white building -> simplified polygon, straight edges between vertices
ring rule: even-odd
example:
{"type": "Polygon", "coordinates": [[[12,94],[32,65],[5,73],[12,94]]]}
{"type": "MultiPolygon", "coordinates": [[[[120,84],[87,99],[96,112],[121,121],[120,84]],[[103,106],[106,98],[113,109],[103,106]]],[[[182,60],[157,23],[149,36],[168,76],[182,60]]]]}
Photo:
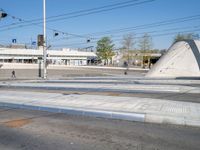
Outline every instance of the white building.
{"type": "MultiPolygon", "coordinates": [[[[47,50],[47,60],[48,64],[65,65],[72,65],[76,66],[81,65],[87,65],[88,61],[92,58],[95,58],[96,56],[97,55],[93,52],[83,52],[75,50],[68,49],[65,49],[61,50],[47,50]]],[[[36,64],[40,62],[41,62],[43,55],[43,50],[33,49],[26,49],[4,48],[0,48],[0,63],[29,63],[36,64]]]]}
{"type": "Polygon", "coordinates": [[[200,41],[196,40],[186,40],[184,41],[180,41],[175,43],[170,47],[168,51],[155,65],[148,73],[146,76],[149,77],[171,77],[175,78],[180,77],[200,77],[200,41]]]}

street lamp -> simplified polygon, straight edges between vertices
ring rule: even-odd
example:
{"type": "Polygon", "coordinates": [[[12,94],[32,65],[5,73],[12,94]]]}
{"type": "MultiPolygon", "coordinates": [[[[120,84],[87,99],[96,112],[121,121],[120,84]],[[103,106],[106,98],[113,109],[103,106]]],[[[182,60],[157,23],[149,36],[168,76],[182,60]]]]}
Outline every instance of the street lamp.
{"type": "Polygon", "coordinates": [[[44,38],[43,43],[43,78],[46,79],[47,77],[47,68],[46,63],[47,55],[46,40],[46,0],[43,0],[43,33],[44,37],[42,38],[44,38]]]}

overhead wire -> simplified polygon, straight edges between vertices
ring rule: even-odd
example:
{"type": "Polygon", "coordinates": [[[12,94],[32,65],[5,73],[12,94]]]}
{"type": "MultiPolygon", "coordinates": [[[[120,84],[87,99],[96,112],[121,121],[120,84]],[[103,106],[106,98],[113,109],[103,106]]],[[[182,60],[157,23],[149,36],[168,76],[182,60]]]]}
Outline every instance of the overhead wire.
{"type": "MultiPolygon", "coordinates": [[[[48,28],[48,30],[50,30],[54,32],[58,32],[67,35],[69,35],[74,36],[70,38],[89,38],[92,36],[99,36],[105,34],[113,34],[120,33],[137,30],[142,29],[151,28],[165,25],[169,25],[179,23],[193,20],[197,20],[200,19],[200,15],[192,15],[194,16],[190,16],[179,18],[173,19],[157,22],[152,23],[148,24],[146,24],[130,27],[122,28],[118,29],[114,29],[101,32],[92,33],[88,34],[80,35],[68,33],[58,30],[52,28],[48,28]]],[[[127,3],[136,2],[138,2],[139,1],[139,3],[133,3],[136,4],[141,4],[144,2],[151,2],[156,0],[148,0],[140,2],[141,1],[139,0],[130,0],[123,3],[117,3],[113,5],[108,5],[100,7],[97,8],[101,8],[105,7],[105,8],[112,6],[117,6],[117,8],[120,7],[116,5],[119,5],[127,3]]],[[[87,10],[81,10],[79,11],[66,14],[58,15],[50,17],[48,18],[51,19],[53,18],[58,19],[62,19],[60,18],[56,18],[56,17],[69,15],[82,12],[87,12],[87,10]]],[[[21,22],[31,22],[31,25],[37,25],[38,27],[38,24],[33,22],[24,20],[20,18],[10,15],[13,19],[17,19],[21,22]]],[[[95,8],[90,8],[92,9],[88,9],[88,11],[95,10],[95,8]]],[[[21,25],[17,27],[20,28],[25,26],[21,25]]],[[[115,9],[115,7],[111,9],[109,8],[109,10],[115,9]]],[[[13,28],[8,28],[6,29],[10,30],[13,28]]],[[[5,31],[5,28],[4,30],[0,30],[0,32],[3,31],[5,31]]],[[[122,7],[126,7],[127,6],[123,5],[122,7]]],[[[91,13],[96,13],[94,12],[88,12],[91,13]]],[[[81,14],[79,15],[83,15],[85,14],[81,14]]],[[[92,38],[93,40],[96,38],[92,38]]],[[[69,16],[72,17],[74,16],[69,16]]],[[[74,17],[76,17],[75,15],[74,17]]],[[[55,19],[54,21],[56,21],[55,19]]]]}
{"type": "MultiPolygon", "coordinates": [[[[121,37],[127,34],[132,34],[133,36],[140,35],[144,35],[146,33],[150,34],[154,33],[165,32],[172,31],[176,30],[178,32],[182,32],[178,30],[189,29],[193,28],[195,29],[199,27],[200,25],[195,25],[193,26],[187,26],[180,28],[182,29],[178,28],[170,28],[159,30],[148,31],[140,32],[131,32],[133,33],[127,32],[129,33],[125,32],[122,34],[118,35],[114,34],[115,35],[104,34],[103,36],[107,36],[112,38],[121,37]]],[[[56,42],[61,40],[65,40],[69,38],[63,37],[65,38],[55,39],[49,40],[49,42],[56,42]]],[[[101,36],[97,36],[92,38],[93,40],[97,40],[101,38],[102,36],[100,37],[101,36]]]]}
{"type": "MultiPolygon", "coordinates": [[[[137,30],[141,30],[149,28],[153,28],[163,26],[175,24],[185,22],[187,21],[198,20],[200,19],[200,15],[192,15],[194,16],[189,16],[185,17],[172,19],[158,22],[150,23],[151,24],[146,24],[130,27],[117,29],[109,30],[101,32],[90,33],[88,34],[84,34],[84,36],[89,36],[93,38],[91,39],[95,39],[95,36],[99,36],[104,35],[120,33],[128,32],[137,30]]],[[[177,27],[176,29],[178,29],[177,27]]]]}
{"type": "Polygon", "coordinates": [[[197,20],[200,19],[200,14],[198,15],[196,15],[184,17],[172,19],[167,20],[158,22],[156,22],[148,24],[144,24],[136,26],[129,27],[116,29],[109,30],[101,32],[96,32],[88,34],[89,35],[97,35],[106,34],[120,32],[132,30],[144,29],[149,28],[156,27],[164,25],[169,25],[177,23],[180,23],[193,20],[197,20]]]}
{"type": "MultiPolygon", "coordinates": [[[[106,5],[99,7],[77,11],[72,12],[64,14],[57,15],[48,17],[46,19],[47,22],[52,22],[65,19],[73,18],[88,15],[103,12],[121,8],[128,7],[136,5],[138,5],[155,1],[157,0],[130,0],[128,1],[106,5]],[[139,1],[138,3],[134,3],[132,2],[136,2],[139,1]],[[59,18],[60,17],[65,17],[65,18],[59,18]],[[66,17],[66,16],[70,16],[68,17],[66,18],[66,17]],[[141,1],[143,2],[140,2],[141,1]],[[131,4],[132,3],[134,4],[131,4]]],[[[7,27],[19,24],[30,23],[25,25],[20,25],[20,27],[24,26],[23,27],[32,25],[32,23],[41,24],[43,19],[41,17],[40,19],[36,19],[32,20],[22,21],[19,23],[10,24],[6,25],[6,27],[7,27]]],[[[5,27],[5,26],[1,26],[0,28],[5,27]]]]}
{"type": "MultiPolygon", "coordinates": [[[[53,31],[53,32],[57,32],[61,33],[65,35],[69,35],[78,37],[81,38],[79,37],[84,38],[88,38],[88,36],[80,35],[72,33],[70,33],[58,30],[53,28],[47,27],[46,26],[47,29],[53,31]]],[[[16,19],[20,21],[26,22],[27,21],[23,19],[12,15],[10,14],[7,15],[14,19],[16,19]]],[[[35,23],[31,23],[31,24],[40,28],[42,28],[44,27],[40,25],[35,23]]],[[[0,32],[14,29],[9,27],[6,29],[4,29],[0,30],[0,32]]],[[[19,25],[21,26],[15,27],[16,30],[16,28],[20,28],[24,26],[22,25],[23,26],[19,25]]]]}
{"type": "MultiPolygon", "coordinates": [[[[154,23],[141,25],[132,27],[117,29],[112,30],[108,31],[100,32],[84,35],[80,35],[67,33],[62,31],[58,31],[58,30],[52,28],[48,28],[48,29],[53,31],[56,32],[56,31],[63,34],[70,35],[74,36],[75,37],[87,38],[92,35],[97,34],[103,34],[108,33],[129,31],[132,30],[143,29],[157,26],[166,25],[177,23],[188,21],[199,19],[200,19],[200,15],[195,15],[193,16],[189,16],[181,18],[178,18],[170,20],[165,21],[157,22],[154,23]]],[[[18,18],[14,16],[12,16],[12,18],[16,18],[20,21],[24,21],[25,23],[25,20],[23,20],[20,18],[18,18]]],[[[7,28],[7,30],[11,30],[13,28],[7,28]]],[[[127,3],[134,2],[132,1],[127,1],[127,3]]],[[[123,3],[118,3],[114,5],[122,4],[123,3]]],[[[103,7],[98,7],[100,8],[107,7],[105,6],[101,6],[103,7]]],[[[85,10],[81,10],[83,11],[79,11],[82,12],[87,11],[85,10]]],[[[32,25],[36,25],[38,24],[32,23],[32,25]]],[[[22,26],[18,26],[18,28],[24,27],[22,26]]],[[[5,31],[5,28],[4,30],[0,30],[0,32],[3,31],[5,31]]],[[[111,5],[106,6],[109,7],[113,5],[111,5]]],[[[87,9],[89,10],[93,10],[94,8],[92,9],[87,9]]],[[[57,16],[53,16],[55,17],[59,16],[58,14],[57,16]]],[[[139,0],[135,0],[133,1],[137,1],[139,0]]]]}
{"type": "MultiPolygon", "coordinates": [[[[158,37],[163,36],[172,35],[180,33],[184,34],[182,33],[189,33],[197,31],[200,31],[200,27],[198,28],[197,28],[193,30],[186,30],[179,32],[181,31],[173,32],[165,33],[155,34],[149,35],[152,37],[158,37]]],[[[66,46],[70,46],[77,45],[75,46],[79,45],[83,45],[87,44],[82,42],[78,43],[74,43],[68,44],[64,44],[60,45],[62,44],[58,45],[60,44],[56,45],[52,45],[52,47],[57,47],[66,46]]],[[[123,40],[123,38],[119,38],[112,40],[116,42],[117,41],[123,40]]],[[[134,39],[140,39],[144,37],[142,36],[137,36],[139,37],[134,37],[134,39]]],[[[89,44],[94,44],[99,40],[94,40],[96,41],[93,41],[89,44]]]]}
{"type": "MultiPolygon", "coordinates": [[[[141,0],[131,0],[127,1],[113,4],[111,5],[107,5],[99,7],[89,9],[85,10],[82,10],[66,14],[58,15],[46,18],[48,23],[48,19],[55,18],[55,17],[64,16],[72,14],[76,14],[78,13],[90,11],[95,10],[95,11],[85,14],[80,14],[75,16],[71,16],[71,17],[75,17],[97,13],[104,11],[108,11],[110,10],[117,9],[125,7],[128,7],[133,6],[130,3],[136,2],[141,0]],[[104,10],[98,11],[97,12],[96,9],[97,9],[102,9],[104,10]],[[116,6],[118,7],[111,8],[108,7],[114,7],[112,6],[116,6]],[[102,8],[110,8],[105,10],[105,9],[102,8]],[[123,4],[129,4],[125,6],[123,4]],[[123,6],[118,6],[118,5],[122,5],[123,6]]],[[[23,19],[16,17],[12,15],[8,14],[10,16],[14,19],[16,19],[21,22],[19,23],[14,23],[9,25],[3,26],[0,27],[0,28],[5,28],[1,30],[0,31],[1,32],[10,30],[24,27],[32,25],[34,25],[38,26],[38,23],[34,23],[33,21],[27,21],[23,19]],[[23,23],[27,23],[27,22],[31,24],[22,25],[24,24],[16,26],[18,24],[23,23]],[[15,25],[14,27],[9,27],[12,26],[15,25]]],[[[55,29],[48,27],[47,28],[48,30],[52,30],[52,31],[61,33],[65,35],[69,36],[69,35],[74,37],[85,38],[89,39],[90,37],[85,35],[81,35],[69,33],[65,32],[55,29]]],[[[134,5],[137,5],[149,2],[156,1],[154,0],[145,0],[145,1],[137,3],[134,3],[134,5]]],[[[55,19],[54,21],[56,21],[55,19]]],[[[42,23],[41,21],[40,23],[42,23]]]]}

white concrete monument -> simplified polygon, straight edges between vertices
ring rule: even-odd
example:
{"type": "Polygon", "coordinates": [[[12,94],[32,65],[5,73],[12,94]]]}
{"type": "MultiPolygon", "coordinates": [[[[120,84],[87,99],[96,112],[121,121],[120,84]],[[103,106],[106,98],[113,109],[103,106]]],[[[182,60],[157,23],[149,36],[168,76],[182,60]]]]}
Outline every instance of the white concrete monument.
{"type": "Polygon", "coordinates": [[[164,77],[168,78],[170,77],[174,78],[183,77],[200,77],[200,41],[196,40],[186,40],[184,41],[180,41],[173,44],[169,49],[167,53],[160,58],[160,59],[147,74],[146,77],[164,77]]]}

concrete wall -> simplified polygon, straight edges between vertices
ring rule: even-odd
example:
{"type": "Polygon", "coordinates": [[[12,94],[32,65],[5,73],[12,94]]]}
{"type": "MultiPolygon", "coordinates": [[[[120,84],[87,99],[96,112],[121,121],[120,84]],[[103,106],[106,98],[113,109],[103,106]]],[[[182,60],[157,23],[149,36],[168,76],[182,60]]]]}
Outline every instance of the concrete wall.
{"type": "Polygon", "coordinates": [[[197,41],[189,40],[187,41],[180,41],[172,45],[169,49],[167,53],[163,56],[161,58],[153,67],[147,74],[146,77],[200,77],[200,41],[197,41]]]}

